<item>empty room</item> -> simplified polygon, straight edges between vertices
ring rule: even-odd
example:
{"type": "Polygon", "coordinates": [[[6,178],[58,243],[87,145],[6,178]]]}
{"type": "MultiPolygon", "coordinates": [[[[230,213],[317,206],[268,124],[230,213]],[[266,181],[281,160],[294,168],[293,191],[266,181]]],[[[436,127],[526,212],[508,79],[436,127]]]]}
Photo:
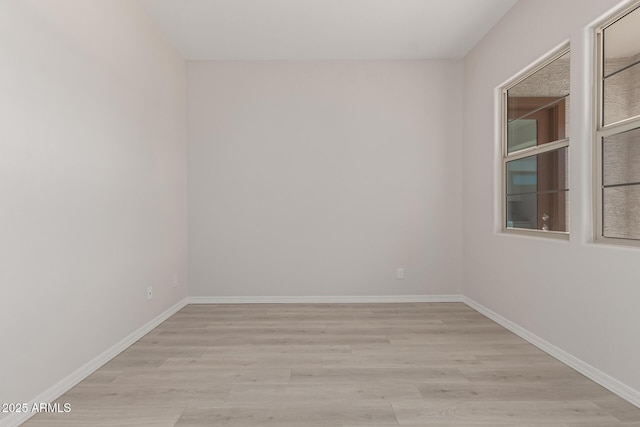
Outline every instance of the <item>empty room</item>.
{"type": "Polygon", "coordinates": [[[640,427],[640,0],[0,0],[0,426],[221,426],[640,427]]]}

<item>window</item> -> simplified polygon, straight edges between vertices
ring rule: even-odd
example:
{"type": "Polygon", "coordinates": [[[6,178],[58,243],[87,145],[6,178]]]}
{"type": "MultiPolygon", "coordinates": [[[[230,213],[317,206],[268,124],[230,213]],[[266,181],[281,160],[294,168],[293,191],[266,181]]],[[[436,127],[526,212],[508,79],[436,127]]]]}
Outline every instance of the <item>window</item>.
{"type": "Polygon", "coordinates": [[[569,126],[569,97],[570,67],[569,48],[564,48],[503,89],[502,133],[503,145],[503,230],[546,234],[550,236],[567,238],[569,229],[568,168],[569,126]]]}
{"type": "Polygon", "coordinates": [[[637,2],[632,8],[628,9],[597,30],[597,78],[598,82],[596,144],[596,241],[627,244],[640,244],[640,10],[637,2]]]}

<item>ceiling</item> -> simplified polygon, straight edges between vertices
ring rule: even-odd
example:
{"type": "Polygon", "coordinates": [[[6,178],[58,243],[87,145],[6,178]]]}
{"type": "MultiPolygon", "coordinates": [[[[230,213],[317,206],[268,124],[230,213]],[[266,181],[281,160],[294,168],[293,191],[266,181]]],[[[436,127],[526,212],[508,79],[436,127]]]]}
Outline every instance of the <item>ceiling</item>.
{"type": "Polygon", "coordinates": [[[311,60],[334,59],[403,59],[462,58],[518,0],[137,0],[187,60],[311,60]]]}

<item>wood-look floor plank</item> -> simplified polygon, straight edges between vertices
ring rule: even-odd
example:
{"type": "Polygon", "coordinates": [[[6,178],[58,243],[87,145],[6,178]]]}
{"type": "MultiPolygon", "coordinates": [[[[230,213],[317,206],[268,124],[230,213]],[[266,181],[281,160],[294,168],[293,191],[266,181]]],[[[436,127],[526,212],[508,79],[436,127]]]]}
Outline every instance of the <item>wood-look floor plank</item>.
{"type": "Polygon", "coordinates": [[[352,352],[350,345],[335,345],[311,344],[307,345],[303,344],[286,344],[282,345],[262,345],[249,349],[239,345],[215,346],[209,347],[202,353],[202,357],[235,357],[245,354],[249,354],[252,356],[278,356],[300,354],[306,354],[321,357],[333,354],[343,354],[352,352]]]}
{"type": "Polygon", "coordinates": [[[253,384],[257,383],[272,384],[278,384],[289,383],[291,374],[291,370],[287,369],[278,369],[274,368],[222,369],[217,368],[198,370],[194,370],[186,368],[177,368],[173,369],[165,369],[161,371],[142,373],[136,373],[127,376],[123,375],[115,379],[111,384],[142,384],[157,385],[168,384],[174,386],[180,386],[192,384],[253,384]]]}
{"type": "Polygon", "coordinates": [[[306,355],[302,354],[290,355],[285,355],[270,356],[232,357],[217,357],[211,356],[196,358],[179,358],[173,357],[168,359],[157,367],[161,370],[173,370],[177,369],[199,371],[213,369],[235,369],[256,368],[273,369],[271,368],[288,369],[301,369],[322,368],[322,358],[315,355],[306,355]]]}
{"type": "Polygon", "coordinates": [[[378,384],[383,383],[411,383],[426,382],[449,383],[468,383],[468,381],[457,369],[447,368],[440,369],[436,368],[423,368],[418,367],[414,368],[327,368],[300,370],[292,369],[290,383],[294,384],[304,383],[329,384],[361,383],[365,384],[374,383],[378,384]]]}
{"type": "Polygon", "coordinates": [[[322,357],[322,367],[327,368],[420,368],[455,369],[462,366],[479,366],[483,363],[473,355],[455,354],[437,354],[433,355],[409,354],[396,354],[389,352],[385,353],[362,355],[347,354],[341,355],[332,355],[322,357]]]}
{"type": "Polygon", "coordinates": [[[389,343],[389,337],[382,335],[364,335],[356,334],[336,336],[329,336],[322,334],[312,334],[297,336],[284,333],[274,334],[221,334],[211,333],[207,334],[185,333],[183,334],[148,338],[150,344],[155,344],[161,341],[167,344],[178,346],[185,344],[198,344],[210,346],[221,346],[236,345],[246,347],[250,347],[267,345],[349,345],[352,343],[372,344],[381,343],[389,343]]]}
{"type": "Polygon", "coordinates": [[[503,383],[512,384],[529,383],[555,384],[561,382],[582,382],[586,379],[583,375],[572,369],[568,369],[563,365],[558,365],[554,364],[549,366],[529,365],[524,362],[519,366],[513,362],[505,367],[475,367],[461,366],[459,369],[462,375],[473,383],[503,383]]]}
{"type": "Polygon", "coordinates": [[[397,425],[395,414],[390,405],[386,403],[375,405],[344,404],[338,405],[325,405],[321,403],[310,406],[291,404],[287,407],[277,407],[271,406],[208,408],[209,409],[186,408],[175,427],[224,426],[242,427],[257,426],[289,427],[312,426],[341,427],[345,421],[355,426],[376,426],[380,424],[397,425]]]}
{"type": "Polygon", "coordinates": [[[150,384],[144,383],[99,385],[83,382],[66,393],[64,397],[65,403],[69,403],[73,407],[92,405],[98,407],[102,406],[115,408],[126,406],[132,401],[139,406],[157,406],[164,403],[168,406],[180,407],[209,405],[213,404],[220,405],[224,404],[231,390],[231,384],[206,383],[170,384],[172,383],[150,384]]]}
{"type": "Polygon", "coordinates": [[[609,392],[603,388],[588,381],[576,383],[558,382],[551,384],[545,384],[543,388],[537,383],[522,383],[516,384],[488,383],[447,384],[421,383],[416,386],[424,399],[429,401],[436,400],[465,401],[469,400],[480,401],[506,401],[510,400],[531,402],[532,405],[541,400],[560,400],[564,401],[577,400],[588,400],[601,399],[609,396],[609,392]]]}
{"type": "Polygon", "coordinates": [[[391,401],[422,400],[422,396],[415,385],[403,383],[374,384],[330,384],[268,385],[234,385],[231,390],[226,400],[226,404],[241,406],[260,404],[279,405],[289,405],[293,403],[301,405],[308,405],[312,403],[332,404],[344,404],[344,402],[361,403],[368,402],[391,401]]]}
{"type": "Polygon", "coordinates": [[[603,393],[602,396],[593,399],[594,403],[603,409],[609,412],[622,421],[640,423],[640,410],[630,403],[622,399],[616,397],[608,393],[603,393]]]}
{"type": "Polygon", "coordinates": [[[486,402],[470,401],[455,401],[425,400],[419,403],[413,402],[394,403],[393,407],[400,425],[413,425],[431,421],[446,422],[452,419],[470,423],[497,423],[507,421],[523,423],[538,423],[542,425],[560,422],[595,422],[604,423],[621,421],[592,402],[579,400],[561,401],[549,401],[537,400],[536,403],[510,400],[486,402]]]}
{"type": "MultiPolygon", "coordinates": [[[[478,422],[461,421],[451,419],[445,422],[437,421],[428,421],[424,423],[407,425],[409,427],[578,427],[576,426],[571,426],[565,423],[547,423],[543,424],[537,423],[507,422],[490,422],[476,421],[478,422]]],[[[375,427],[398,427],[399,425],[393,424],[384,426],[380,425],[375,427]]],[[[592,425],[587,427],[606,427],[602,425],[592,425]]],[[[358,427],[355,426],[343,424],[341,427],[358,427]]],[[[627,427],[622,425],[616,425],[616,427],[627,427]]]]}
{"type": "Polygon", "coordinates": [[[596,423],[588,422],[586,423],[567,423],[566,426],[569,427],[640,427],[640,422],[631,422],[609,423],[596,423]]]}
{"type": "Polygon", "coordinates": [[[132,405],[121,405],[117,407],[89,405],[73,406],[70,413],[38,413],[25,424],[36,427],[42,426],[73,427],[138,427],[142,426],[149,427],[173,427],[184,411],[182,407],[142,406],[130,404],[132,405]]]}

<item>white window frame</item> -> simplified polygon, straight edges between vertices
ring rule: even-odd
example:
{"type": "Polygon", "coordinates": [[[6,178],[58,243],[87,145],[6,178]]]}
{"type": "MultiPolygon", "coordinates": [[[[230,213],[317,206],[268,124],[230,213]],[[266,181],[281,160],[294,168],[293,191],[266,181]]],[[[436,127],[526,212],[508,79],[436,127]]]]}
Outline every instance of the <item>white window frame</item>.
{"type": "MultiPolygon", "coordinates": [[[[501,198],[501,225],[502,232],[508,234],[525,235],[539,237],[545,237],[565,240],[569,240],[570,232],[517,228],[507,227],[507,182],[506,171],[508,162],[531,156],[553,151],[567,147],[568,158],[570,157],[569,148],[571,125],[569,129],[569,134],[567,138],[537,146],[523,149],[509,154],[507,145],[508,125],[507,92],[509,90],[535,73],[570,51],[570,46],[568,42],[562,45],[551,53],[521,73],[515,78],[504,85],[501,89],[501,114],[500,118],[501,132],[501,198]]],[[[568,225],[570,231],[570,222],[568,225]]]]}
{"type": "Polygon", "coordinates": [[[594,139],[594,193],[593,198],[594,202],[594,231],[595,235],[594,242],[630,246],[640,246],[640,239],[613,238],[604,236],[603,223],[603,155],[603,138],[625,132],[640,127],[640,114],[617,122],[604,125],[603,108],[604,101],[603,80],[603,32],[609,26],[640,7],[640,1],[636,1],[631,5],[624,8],[596,28],[595,41],[595,85],[596,89],[594,99],[595,126],[594,139]]]}

